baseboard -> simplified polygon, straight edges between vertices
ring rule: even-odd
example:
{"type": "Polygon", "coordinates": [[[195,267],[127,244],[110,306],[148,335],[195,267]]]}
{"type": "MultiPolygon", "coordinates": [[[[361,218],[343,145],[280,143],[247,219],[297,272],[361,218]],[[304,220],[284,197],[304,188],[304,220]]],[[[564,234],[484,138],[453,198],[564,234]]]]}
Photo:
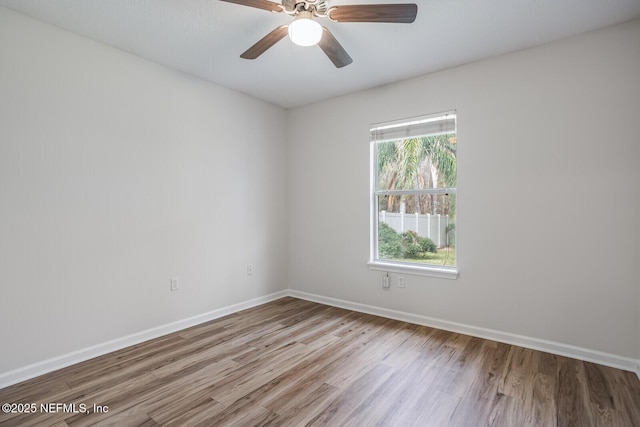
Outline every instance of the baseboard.
{"type": "Polygon", "coordinates": [[[110,341],[76,351],[0,374],[0,389],[65,367],[133,345],[222,317],[249,308],[279,299],[289,295],[289,291],[280,291],[275,293],[217,309],[195,316],[136,333],[110,341]]]}
{"type": "Polygon", "coordinates": [[[337,307],[421,325],[491,340],[559,355],[616,368],[636,373],[640,380],[640,360],[556,342],[514,334],[423,316],[339,299],[289,289],[288,294],[293,297],[337,307]]]}

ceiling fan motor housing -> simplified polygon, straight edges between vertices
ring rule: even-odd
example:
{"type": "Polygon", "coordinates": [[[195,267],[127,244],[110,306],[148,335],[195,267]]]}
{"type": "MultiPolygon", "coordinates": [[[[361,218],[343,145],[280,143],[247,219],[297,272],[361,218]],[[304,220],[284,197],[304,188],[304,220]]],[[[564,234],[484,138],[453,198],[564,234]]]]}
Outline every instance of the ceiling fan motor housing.
{"type": "Polygon", "coordinates": [[[307,0],[303,1],[295,0],[282,0],[282,5],[285,12],[291,15],[295,15],[303,11],[307,11],[311,12],[315,16],[326,16],[328,8],[327,2],[323,0],[307,0]]]}

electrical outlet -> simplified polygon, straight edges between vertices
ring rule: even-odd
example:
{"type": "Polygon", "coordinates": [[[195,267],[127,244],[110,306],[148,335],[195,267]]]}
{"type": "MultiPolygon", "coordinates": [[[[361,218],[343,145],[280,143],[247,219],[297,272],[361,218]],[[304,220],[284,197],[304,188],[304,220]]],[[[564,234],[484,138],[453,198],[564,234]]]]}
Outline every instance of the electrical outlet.
{"type": "Polygon", "coordinates": [[[247,276],[253,276],[254,272],[253,266],[251,265],[247,265],[247,270],[246,268],[247,274],[247,276]]]}
{"type": "Polygon", "coordinates": [[[397,284],[398,288],[405,288],[405,281],[403,276],[398,276],[398,282],[397,284]]]}
{"type": "Polygon", "coordinates": [[[388,289],[390,286],[390,279],[388,273],[385,273],[382,277],[381,279],[382,287],[386,289],[388,289]]]}
{"type": "Polygon", "coordinates": [[[180,289],[180,285],[179,280],[178,278],[171,278],[170,281],[170,287],[171,291],[176,291],[180,289]]]}

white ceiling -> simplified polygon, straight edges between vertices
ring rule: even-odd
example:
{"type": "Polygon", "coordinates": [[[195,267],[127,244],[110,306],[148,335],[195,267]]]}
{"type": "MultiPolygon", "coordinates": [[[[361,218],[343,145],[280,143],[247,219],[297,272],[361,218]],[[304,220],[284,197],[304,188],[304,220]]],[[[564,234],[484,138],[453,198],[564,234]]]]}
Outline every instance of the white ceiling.
{"type": "MultiPolygon", "coordinates": [[[[414,24],[336,23],[322,20],[354,60],[353,64],[337,70],[318,46],[306,48],[295,46],[286,38],[255,60],[240,59],[240,54],[277,26],[291,21],[290,16],[214,0],[0,0],[1,5],[152,61],[174,68],[287,108],[301,105],[533,46],[622,22],[640,18],[640,0],[417,0],[418,14],[414,24]]],[[[412,0],[329,0],[329,5],[347,4],[406,3],[412,0]]]]}

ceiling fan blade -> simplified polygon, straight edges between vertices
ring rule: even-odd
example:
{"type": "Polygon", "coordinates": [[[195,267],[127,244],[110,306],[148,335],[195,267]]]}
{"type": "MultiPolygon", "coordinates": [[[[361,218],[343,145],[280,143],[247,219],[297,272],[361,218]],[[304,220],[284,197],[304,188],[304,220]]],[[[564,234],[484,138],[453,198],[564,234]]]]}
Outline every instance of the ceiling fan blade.
{"type": "Polygon", "coordinates": [[[245,59],[255,59],[265,52],[268,49],[274,45],[284,37],[288,32],[287,25],[283,25],[278,27],[269,33],[239,56],[242,58],[245,59]]]}
{"type": "Polygon", "coordinates": [[[270,11],[273,12],[282,12],[283,10],[281,5],[268,0],[219,0],[225,2],[237,4],[251,7],[270,11]]]}
{"type": "Polygon", "coordinates": [[[341,68],[352,63],[352,59],[329,30],[325,27],[323,27],[323,36],[318,44],[320,47],[337,68],[341,68]]]}
{"type": "Polygon", "coordinates": [[[417,4],[376,4],[374,5],[346,5],[330,7],[327,13],[329,19],[336,22],[367,22],[390,23],[410,23],[414,22],[417,14],[417,4]]]}

